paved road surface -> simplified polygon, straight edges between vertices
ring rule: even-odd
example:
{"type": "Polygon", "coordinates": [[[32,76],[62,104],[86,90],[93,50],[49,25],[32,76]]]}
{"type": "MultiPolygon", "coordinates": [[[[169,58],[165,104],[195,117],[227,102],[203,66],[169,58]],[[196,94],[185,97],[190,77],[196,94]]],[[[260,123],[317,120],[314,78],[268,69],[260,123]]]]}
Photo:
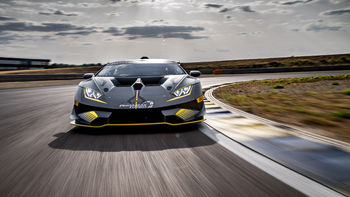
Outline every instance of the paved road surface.
{"type": "MultiPolygon", "coordinates": [[[[122,128],[118,127],[96,130],[76,129],[69,125],[69,114],[71,110],[75,86],[55,86],[51,87],[25,88],[0,91],[1,104],[0,126],[0,196],[149,196],[283,196],[302,196],[303,194],[286,185],[238,157],[210,139],[193,126],[179,127],[142,127],[122,128]]],[[[259,74],[257,75],[240,75],[232,77],[208,78],[202,78],[204,87],[215,83],[242,80],[247,80],[285,76],[285,74],[259,74]]]]}

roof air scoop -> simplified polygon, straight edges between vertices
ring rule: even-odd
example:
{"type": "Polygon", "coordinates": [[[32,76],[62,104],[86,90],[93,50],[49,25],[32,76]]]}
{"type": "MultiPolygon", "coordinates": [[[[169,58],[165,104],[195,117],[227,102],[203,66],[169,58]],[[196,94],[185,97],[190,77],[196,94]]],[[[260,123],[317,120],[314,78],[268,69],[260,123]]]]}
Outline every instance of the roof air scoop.
{"type": "Polygon", "coordinates": [[[142,78],[137,78],[137,79],[132,86],[134,89],[135,90],[140,90],[144,85],[141,79],[142,78]]]}

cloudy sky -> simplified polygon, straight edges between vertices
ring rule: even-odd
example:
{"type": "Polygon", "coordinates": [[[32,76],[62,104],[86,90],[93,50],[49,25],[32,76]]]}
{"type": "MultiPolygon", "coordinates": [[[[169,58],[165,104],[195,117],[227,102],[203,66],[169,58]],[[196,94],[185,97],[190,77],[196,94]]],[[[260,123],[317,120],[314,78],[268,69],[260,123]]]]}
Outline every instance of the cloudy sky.
{"type": "Polygon", "coordinates": [[[104,63],[118,60],[138,58],[145,55],[154,58],[165,58],[183,61],[184,62],[218,60],[322,54],[350,53],[350,0],[259,0],[222,0],[214,1],[192,0],[87,0],[0,0],[0,57],[48,58],[57,63],[104,63]]]}

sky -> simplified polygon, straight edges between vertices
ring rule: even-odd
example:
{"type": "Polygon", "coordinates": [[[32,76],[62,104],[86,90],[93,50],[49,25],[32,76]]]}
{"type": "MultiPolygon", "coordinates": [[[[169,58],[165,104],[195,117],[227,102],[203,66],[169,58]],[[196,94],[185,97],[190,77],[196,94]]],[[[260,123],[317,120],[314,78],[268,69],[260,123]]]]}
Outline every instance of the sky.
{"type": "Polygon", "coordinates": [[[191,0],[62,0],[0,0],[0,57],[42,58],[51,59],[52,63],[82,64],[87,63],[105,63],[119,60],[134,59],[146,56],[153,58],[169,59],[188,62],[257,58],[346,53],[350,53],[350,0],[258,0],[223,0],[213,1],[191,0]]]}

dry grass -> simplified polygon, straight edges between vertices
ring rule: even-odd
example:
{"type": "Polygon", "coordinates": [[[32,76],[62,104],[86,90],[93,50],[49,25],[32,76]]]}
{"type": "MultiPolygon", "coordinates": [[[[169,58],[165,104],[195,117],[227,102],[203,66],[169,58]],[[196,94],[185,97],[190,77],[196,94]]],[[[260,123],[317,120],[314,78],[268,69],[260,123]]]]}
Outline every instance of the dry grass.
{"type": "Polygon", "coordinates": [[[338,76],[312,77],[278,79],[239,83],[220,88],[214,92],[215,96],[219,98],[223,101],[232,105],[238,108],[266,118],[282,122],[309,128],[314,131],[322,135],[350,142],[350,96],[348,93],[350,85],[350,75],[340,75],[338,76]],[[283,86],[283,88],[273,88],[277,86],[283,86]],[[332,85],[335,81],[339,85],[332,85]]]}
{"type": "Polygon", "coordinates": [[[286,67],[293,67],[310,66],[331,65],[335,65],[350,64],[350,54],[340,54],[338,55],[328,55],[312,56],[290,57],[273,58],[255,59],[233,60],[223,61],[207,62],[203,62],[183,63],[182,65],[184,68],[189,70],[194,69],[201,69],[210,68],[214,69],[237,68],[263,68],[286,67]]]}

